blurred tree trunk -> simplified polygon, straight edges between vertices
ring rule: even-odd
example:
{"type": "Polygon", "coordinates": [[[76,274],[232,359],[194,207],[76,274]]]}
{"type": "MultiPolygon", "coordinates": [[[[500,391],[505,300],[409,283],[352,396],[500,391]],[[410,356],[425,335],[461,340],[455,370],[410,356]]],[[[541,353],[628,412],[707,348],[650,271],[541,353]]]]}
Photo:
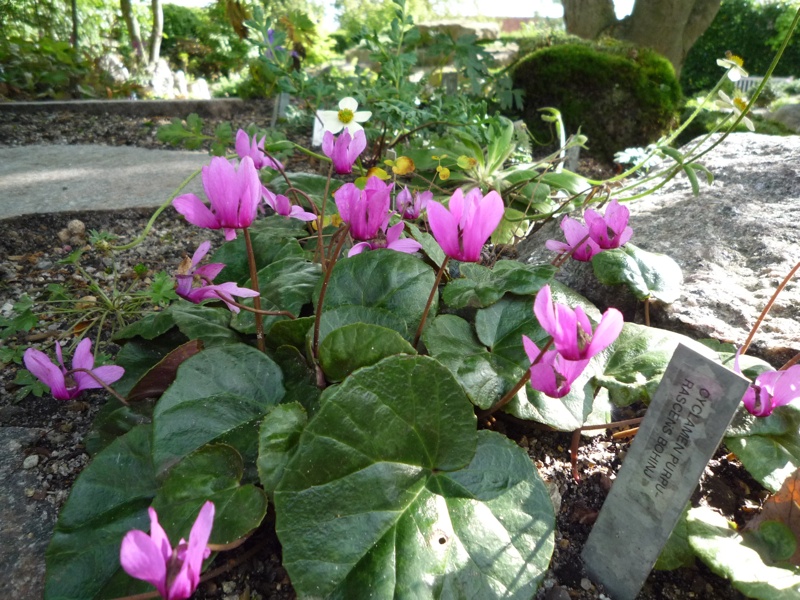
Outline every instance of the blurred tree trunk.
{"type": "Polygon", "coordinates": [[[77,50],[79,41],[78,32],[79,23],[78,21],[77,0],[71,0],[71,12],[72,28],[71,43],[74,50],[77,50]]]}
{"type": "Polygon", "coordinates": [[[150,40],[149,51],[149,61],[152,66],[159,60],[160,54],[160,50],[163,32],[163,12],[161,0],[151,0],[151,5],[153,16],[153,23],[150,40]]]}
{"type": "Polygon", "coordinates": [[[702,33],[710,26],[719,9],[721,0],[636,0],[632,14],[618,21],[614,12],[613,0],[561,0],[564,7],[564,18],[567,32],[588,39],[594,39],[604,34],[616,38],[652,48],[667,58],[673,65],[678,76],[689,50],[702,33]]]}
{"type": "Polygon", "coordinates": [[[144,63],[145,59],[144,50],[141,40],[140,28],[133,12],[131,0],[120,0],[120,8],[128,30],[130,41],[136,55],[136,58],[139,63],[144,63]]]}

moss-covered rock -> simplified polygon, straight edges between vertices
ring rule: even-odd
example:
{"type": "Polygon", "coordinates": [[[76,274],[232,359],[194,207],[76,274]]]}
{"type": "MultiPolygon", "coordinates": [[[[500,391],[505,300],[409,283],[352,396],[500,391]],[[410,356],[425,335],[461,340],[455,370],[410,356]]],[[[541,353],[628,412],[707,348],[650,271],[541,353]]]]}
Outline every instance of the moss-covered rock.
{"type": "Polygon", "coordinates": [[[554,107],[561,111],[567,134],[581,132],[588,137],[589,154],[609,161],[616,152],[629,147],[646,145],[656,140],[674,124],[681,104],[681,90],[670,62],[653,51],[617,42],[603,42],[598,44],[563,44],[537,50],[518,63],[514,69],[514,86],[525,91],[523,118],[538,140],[551,140],[550,125],[541,121],[540,107],[554,107]]]}

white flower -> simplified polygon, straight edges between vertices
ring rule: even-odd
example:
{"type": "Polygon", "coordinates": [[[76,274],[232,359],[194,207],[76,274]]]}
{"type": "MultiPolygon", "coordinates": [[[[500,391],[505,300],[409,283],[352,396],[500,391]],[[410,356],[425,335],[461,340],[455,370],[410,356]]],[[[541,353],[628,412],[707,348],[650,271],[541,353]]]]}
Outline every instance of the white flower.
{"type": "MultiPolygon", "coordinates": [[[[747,108],[747,103],[742,98],[736,97],[732,99],[720,89],[718,93],[720,100],[716,101],[718,106],[727,111],[733,112],[737,119],[747,108]]],[[[740,121],[746,126],[749,131],[754,132],[755,130],[753,123],[749,118],[745,116],[740,121]]]]}
{"type": "Polygon", "coordinates": [[[748,77],[748,72],[743,69],[743,60],[739,57],[732,54],[726,54],[726,59],[717,59],[717,64],[722,67],[728,69],[727,77],[733,82],[739,81],[743,77],[748,77]]]}
{"type": "Polygon", "coordinates": [[[317,115],[321,122],[325,131],[329,131],[333,134],[339,133],[342,129],[347,128],[351,136],[364,128],[359,124],[365,122],[373,115],[370,111],[357,111],[358,103],[353,97],[345,97],[339,103],[339,111],[317,111],[317,115]]]}

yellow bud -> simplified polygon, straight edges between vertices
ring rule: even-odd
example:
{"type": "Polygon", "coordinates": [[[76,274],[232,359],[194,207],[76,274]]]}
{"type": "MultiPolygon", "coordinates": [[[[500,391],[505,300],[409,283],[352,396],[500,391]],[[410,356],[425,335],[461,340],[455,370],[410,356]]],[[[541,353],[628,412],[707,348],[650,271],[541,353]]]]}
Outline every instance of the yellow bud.
{"type": "Polygon", "coordinates": [[[477,164],[477,160],[471,157],[463,155],[458,157],[457,162],[458,166],[463,169],[468,169],[472,168],[477,164]]]}
{"type": "Polygon", "coordinates": [[[402,156],[397,159],[396,163],[392,169],[393,173],[400,176],[408,174],[415,170],[415,165],[412,159],[406,156],[402,156]]]}
{"type": "Polygon", "coordinates": [[[373,167],[368,170],[366,177],[368,179],[373,176],[375,176],[382,180],[387,180],[392,177],[383,169],[379,167],[373,167]]]}
{"type": "Polygon", "coordinates": [[[437,166],[437,171],[439,175],[439,178],[443,181],[449,179],[450,175],[450,170],[446,167],[439,166],[438,168],[437,166]]]}

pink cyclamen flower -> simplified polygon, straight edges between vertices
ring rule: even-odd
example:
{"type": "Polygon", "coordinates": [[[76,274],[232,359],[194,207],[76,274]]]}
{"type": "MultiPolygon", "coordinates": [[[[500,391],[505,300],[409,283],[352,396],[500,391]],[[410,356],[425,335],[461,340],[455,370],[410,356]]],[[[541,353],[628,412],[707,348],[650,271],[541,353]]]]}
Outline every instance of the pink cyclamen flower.
{"type": "Polygon", "coordinates": [[[120,564],[129,576],[151,583],[165,600],[184,600],[189,598],[196,589],[199,583],[203,560],[211,554],[208,543],[214,520],[215,506],[211,501],[206,501],[200,510],[191,530],[188,543],[182,538],[173,550],[165,532],[159,523],[157,513],[151,506],[148,510],[151,524],[149,535],[139,530],[129,531],[122,540],[120,552],[120,564]]]}
{"type": "MultiPolygon", "coordinates": [[[[786,405],[800,398],[800,365],[795,365],[785,370],[777,371],[767,371],[758,375],[754,383],[750,385],[742,400],[745,407],[750,413],[757,417],[765,417],[770,415],[776,407],[786,405]]],[[[739,364],[739,351],[737,350],[734,365],[734,372],[742,374],[739,364]]]]}
{"type": "Polygon", "coordinates": [[[265,203],[279,215],[304,221],[313,221],[318,218],[314,213],[306,211],[301,207],[296,205],[292,205],[290,200],[286,196],[273,194],[268,188],[262,186],[262,192],[265,203]]]}
{"type": "Polygon", "coordinates": [[[45,353],[29,347],[24,353],[23,360],[26,368],[41,381],[50,387],[52,396],[59,400],[70,400],[80,395],[83,390],[102,388],[101,384],[88,373],[75,369],[84,369],[92,372],[96,378],[108,385],[117,381],[125,374],[122,367],[110,365],[94,368],[94,358],[91,352],[91,339],[85,338],[78,345],[73,356],[72,370],[67,370],[64,364],[60,343],[56,342],[56,354],[59,365],[54,365],[45,353]]]}
{"type": "Polygon", "coordinates": [[[264,143],[267,136],[263,136],[259,142],[254,134],[252,139],[244,130],[239,129],[236,136],[235,147],[236,152],[240,159],[249,156],[253,161],[255,168],[259,170],[264,167],[268,167],[276,170],[283,169],[283,165],[277,161],[264,154],[264,143]]]}
{"type": "Polygon", "coordinates": [[[420,217],[421,212],[427,208],[427,204],[434,197],[431,191],[415,192],[413,194],[405,187],[395,198],[397,212],[405,219],[416,219],[420,217]]]}
{"type": "Polygon", "coordinates": [[[202,179],[204,190],[211,204],[211,210],[194,194],[181,195],[173,200],[173,207],[191,223],[202,228],[215,229],[222,228],[228,241],[236,238],[236,230],[250,226],[255,219],[262,192],[262,186],[252,159],[246,155],[241,161],[238,170],[229,162],[220,156],[212,158],[210,165],[202,168],[202,179]]]}
{"type": "Polygon", "coordinates": [[[575,249],[571,256],[576,260],[585,262],[590,261],[592,257],[600,252],[601,248],[597,242],[590,235],[589,228],[578,221],[566,215],[562,220],[560,226],[565,236],[567,243],[560,242],[555,240],[547,240],[545,246],[547,249],[561,253],[567,253],[571,252],[575,249]]]}
{"type": "Polygon", "coordinates": [[[363,129],[356,131],[352,137],[346,128],[336,139],[330,131],[325,131],[322,144],[323,153],[332,160],[335,171],[339,174],[350,174],[356,160],[367,146],[366,137],[363,129]]]}
{"type": "Polygon", "coordinates": [[[580,305],[573,310],[565,305],[553,303],[549,284],[545,285],[537,294],[534,305],[534,312],[542,328],[552,337],[556,350],[568,361],[580,361],[591,358],[606,348],[618,338],[624,323],[622,315],[617,309],[608,308],[593,333],[591,323],[580,305]]]}
{"type": "Polygon", "coordinates": [[[404,223],[400,222],[387,229],[379,230],[377,237],[369,241],[365,241],[354,245],[348,253],[348,258],[367,250],[373,250],[383,248],[411,254],[417,251],[421,248],[421,244],[412,239],[406,238],[399,238],[404,228],[404,223]]]}
{"type": "Polygon", "coordinates": [[[235,282],[227,282],[219,284],[212,284],[213,280],[222,270],[226,266],[222,263],[213,263],[198,267],[197,266],[208,253],[210,248],[210,241],[204,241],[193,254],[190,264],[185,258],[178,271],[176,293],[188,301],[198,304],[207,299],[222,300],[232,312],[238,313],[240,309],[233,304],[233,296],[242,297],[254,297],[260,295],[252,289],[237,286],[235,282]],[[194,283],[199,283],[200,287],[195,287],[194,283]]]}
{"type": "Polygon", "coordinates": [[[530,384],[533,389],[540,391],[553,398],[561,398],[570,392],[572,383],[578,378],[589,362],[589,359],[577,361],[566,360],[558,351],[554,350],[545,352],[542,358],[534,364],[539,357],[541,351],[532,340],[523,334],[523,345],[526,353],[531,363],[530,372],[530,384]]]}
{"type": "Polygon", "coordinates": [[[475,188],[469,191],[466,196],[459,187],[452,195],[448,208],[437,202],[430,200],[427,207],[430,227],[434,237],[448,257],[465,262],[479,262],[482,248],[502,219],[504,212],[504,204],[499,194],[495,191],[491,191],[484,197],[479,189],[475,188]]]}
{"type": "Polygon", "coordinates": [[[368,241],[378,236],[379,231],[386,231],[390,215],[389,211],[393,184],[386,185],[377,177],[373,176],[368,179],[364,190],[360,190],[352,183],[347,183],[334,192],[334,197],[341,219],[350,225],[350,233],[354,239],[361,241],[368,241]]]}
{"type": "Polygon", "coordinates": [[[629,210],[615,199],[609,203],[603,216],[591,209],[587,209],[584,213],[584,219],[588,227],[590,238],[597,243],[601,249],[608,249],[617,248],[627,243],[633,235],[632,228],[628,226],[629,210]]]}

